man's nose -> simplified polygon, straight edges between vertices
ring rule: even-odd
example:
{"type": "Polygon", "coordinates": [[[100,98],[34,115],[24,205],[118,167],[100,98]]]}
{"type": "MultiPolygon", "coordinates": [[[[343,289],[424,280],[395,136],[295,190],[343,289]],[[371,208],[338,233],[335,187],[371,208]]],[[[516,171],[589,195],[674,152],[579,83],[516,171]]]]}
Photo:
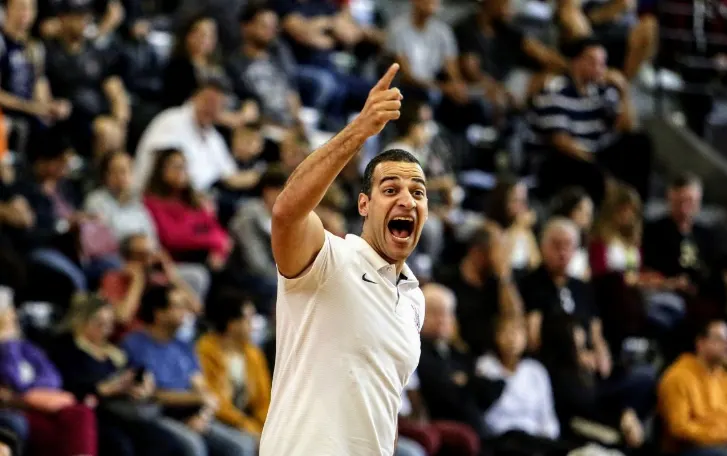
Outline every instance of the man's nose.
{"type": "Polygon", "coordinates": [[[416,206],[416,202],[411,193],[407,192],[402,192],[398,203],[407,209],[411,209],[415,207],[416,206]]]}

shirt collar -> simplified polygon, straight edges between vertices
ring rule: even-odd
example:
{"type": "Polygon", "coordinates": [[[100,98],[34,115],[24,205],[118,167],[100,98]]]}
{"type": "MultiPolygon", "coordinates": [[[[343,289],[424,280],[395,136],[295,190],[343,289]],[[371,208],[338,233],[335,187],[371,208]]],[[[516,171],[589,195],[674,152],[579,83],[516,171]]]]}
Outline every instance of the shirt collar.
{"type": "Polygon", "coordinates": [[[348,234],[345,238],[346,242],[350,245],[370,264],[381,274],[389,279],[393,284],[404,283],[414,286],[418,286],[419,282],[408,265],[404,263],[403,267],[398,279],[394,276],[395,272],[395,266],[384,259],[371,247],[367,241],[356,235],[352,234],[348,234]]]}

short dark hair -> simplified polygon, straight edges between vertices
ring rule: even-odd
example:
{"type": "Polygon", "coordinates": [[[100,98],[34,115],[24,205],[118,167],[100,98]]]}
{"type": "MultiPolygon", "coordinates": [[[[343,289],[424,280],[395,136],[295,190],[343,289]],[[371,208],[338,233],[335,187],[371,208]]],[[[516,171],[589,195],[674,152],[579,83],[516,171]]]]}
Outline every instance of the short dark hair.
{"type": "Polygon", "coordinates": [[[420,101],[414,100],[414,101],[403,104],[400,113],[400,117],[394,123],[397,133],[401,136],[409,134],[412,128],[423,121],[421,114],[422,107],[424,106],[424,103],[420,101]]]}
{"type": "Polygon", "coordinates": [[[219,333],[225,333],[230,323],[234,321],[238,320],[244,316],[244,307],[247,305],[253,305],[253,302],[249,296],[243,293],[233,292],[222,293],[216,301],[214,308],[209,314],[208,318],[213,330],[219,333]]]}
{"type": "Polygon", "coordinates": [[[273,12],[275,11],[271,5],[267,1],[263,0],[253,0],[241,11],[238,17],[238,22],[241,24],[248,24],[256,19],[260,14],[268,12],[273,12]]]}
{"type": "Polygon", "coordinates": [[[573,212],[583,200],[590,197],[583,187],[573,186],[564,189],[553,198],[550,205],[551,212],[551,216],[555,217],[556,216],[570,218],[573,212]]]}
{"type": "Polygon", "coordinates": [[[289,176],[285,171],[277,167],[269,167],[262,175],[258,183],[258,187],[261,192],[267,188],[280,189],[284,187],[286,183],[289,176]]]}
{"type": "Polygon", "coordinates": [[[571,59],[575,59],[579,57],[588,49],[592,47],[604,47],[602,43],[595,37],[591,36],[587,36],[576,40],[564,46],[563,49],[564,56],[571,59]]]}
{"type": "Polygon", "coordinates": [[[695,341],[706,338],[710,337],[710,330],[714,325],[724,323],[724,320],[717,318],[709,318],[698,322],[694,328],[695,330],[695,341]]]}
{"type": "Polygon", "coordinates": [[[678,174],[670,181],[669,186],[670,189],[677,190],[685,188],[694,185],[701,186],[702,182],[700,178],[695,174],[687,171],[678,174]]]}
{"type": "Polygon", "coordinates": [[[400,149],[392,149],[383,152],[374,157],[367,165],[365,169],[362,181],[361,193],[363,193],[370,197],[373,186],[374,171],[380,163],[389,162],[396,162],[413,163],[421,166],[420,162],[415,156],[408,152],[400,149]]]}
{"type": "Polygon", "coordinates": [[[469,237],[468,242],[468,249],[472,249],[476,247],[481,248],[489,248],[491,244],[492,240],[492,233],[488,227],[483,226],[474,231],[469,237]]]}
{"type": "Polygon", "coordinates": [[[143,322],[149,324],[154,324],[156,315],[157,311],[166,310],[169,306],[170,301],[169,296],[174,288],[169,285],[152,285],[147,288],[142,296],[138,317],[143,322]]]}

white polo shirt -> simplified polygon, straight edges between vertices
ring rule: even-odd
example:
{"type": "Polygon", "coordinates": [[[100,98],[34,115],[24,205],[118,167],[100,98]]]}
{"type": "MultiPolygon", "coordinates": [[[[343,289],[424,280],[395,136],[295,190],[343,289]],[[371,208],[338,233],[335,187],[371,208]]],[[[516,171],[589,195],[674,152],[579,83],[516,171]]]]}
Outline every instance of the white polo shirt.
{"type": "Polygon", "coordinates": [[[144,132],[136,149],[134,175],[134,185],[140,189],[145,187],[156,160],[156,152],[161,149],[170,148],[178,148],[186,158],[188,171],[192,185],[198,191],[206,191],[218,180],[234,174],[237,170],[237,166],[222,136],[213,125],[202,130],[196,122],[192,103],[167,109],[156,116],[144,132]]]}
{"type": "Polygon", "coordinates": [[[395,267],[382,258],[360,237],[350,234],[343,240],[326,231],[325,243],[309,270],[300,277],[292,280],[279,276],[276,315],[276,353],[271,402],[260,445],[260,456],[389,456],[393,454],[402,391],[418,364],[420,353],[420,331],[424,316],[424,297],[411,270],[406,265],[397,281],[395,267]]]}

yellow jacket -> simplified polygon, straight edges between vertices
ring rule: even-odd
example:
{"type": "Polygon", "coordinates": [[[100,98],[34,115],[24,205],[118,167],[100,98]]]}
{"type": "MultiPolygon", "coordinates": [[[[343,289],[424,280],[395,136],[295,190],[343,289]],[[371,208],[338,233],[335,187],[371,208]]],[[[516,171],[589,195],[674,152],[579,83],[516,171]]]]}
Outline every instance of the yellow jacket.
{"type": "Polygon", "coordinates": [[[203,374],[208,385],[219,401],[219,408],[216,416],[222,423],[253,433],[260,434],[268,412],[271,390],[271,378],[264,355],[261,350],[252,344],[245,344],[240,348],[246,363],[247,387],[250,395],[248,404],[249,414],[237,408],[233,402],[233,386],[228,376],[227,360],[219,336],[213,333],[208,333],[198,340],[197,349],[203,374]]]}
{"type": "Polygon", "coordinates": [[[703,363],[692,354],[684,354],[672,365],[667,370],[662,378],[658,390],[658,398],[659,412],[664,424],[664,449],[668,451],[678,451],[685,447],[720,445],[727,445],[727,373],[723,368],[710,372],[703,363]]]}

